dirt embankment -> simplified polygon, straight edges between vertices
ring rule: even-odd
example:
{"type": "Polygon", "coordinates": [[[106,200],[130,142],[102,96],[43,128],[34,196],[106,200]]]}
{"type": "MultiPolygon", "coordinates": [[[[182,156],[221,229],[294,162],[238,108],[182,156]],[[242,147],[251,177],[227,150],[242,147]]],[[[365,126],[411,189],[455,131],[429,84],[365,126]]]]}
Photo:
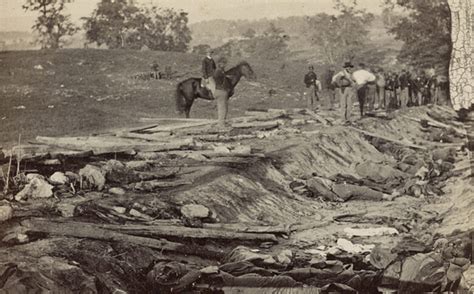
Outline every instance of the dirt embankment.
{"type": "MultiPolygon", "coordinates": [[[[321,114],[326,126],[304,112],[284,112],[276,119],[255,121],[245,128],[237,122],[231,131],[221,132],[214,129],[190,128],[172,132],[173,141],[149,130],[135,134],[134,147],[146,151],[96,154],[85,153],[79,147],[93,150],[93,141],[81,138],[66,141],[76,146],[72,155],[54,158],[38,157],[26,160],[29,169],[37,169],[44,179],[18,179],[18,184],[8,196],[24,202],[5,201],[4,205],[14,209],[2,226],[1,280],[5,289],[15,290],[36,289],[64,293],[87,289],[92,293],[113,293],[117,291],[137,293],[231,290],[229,287],[299,288],[304,285],[323,291],[356,291],[375,294],[378,289],[397,289],[405,293],[414,293],[472,287],[470,258],[472,223],[467,223],[473,212],[471,162],[466,144],[466,132],[451,110],[435,106],[414,108],[394,115],[366,118],[351,127],[331,125],[334,113],[321,114]],[[31,182],[51,184],[54,198],[35,199],[31,182]],[[76,181],[69,176],[66,184],[52,183],[52,175],[57,171],[78,175],[76,181]],[[169,140],[166,151],[149,151],[164,145],[163,140],[169,140]],[[179,139],[182,145],[174,150],[168,150],[179,139]],[[56,165],[45,165],[51,159],[59,159],[56,165]],[[186,140],[194,137],[190,146],[186,140]]],[[[60,147],[61,140],[56,140],[56,149],[60,147]]]]}

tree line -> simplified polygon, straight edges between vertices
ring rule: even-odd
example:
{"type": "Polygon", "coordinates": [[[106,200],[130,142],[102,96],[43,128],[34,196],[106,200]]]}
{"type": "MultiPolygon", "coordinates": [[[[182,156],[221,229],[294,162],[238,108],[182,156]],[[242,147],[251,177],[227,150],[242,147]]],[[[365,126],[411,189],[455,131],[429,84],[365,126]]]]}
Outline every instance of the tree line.
{"type": "MultiPolygon", "coordinates": [[[[101,0],[97,5],[91,16],[82,18],[87,44],[105,45],[110,49],[139,49],[146,47],[152,50],[175,51],[186,52],[191,38],[191,33],[188,27],[188,16],[186,12],[156,7],[137,6],[133,0],[101,0]]],[[[32,28],[38,35],[38,41],[42,49],[56,49],[64,46],[66,38],[75,34],[81,28],[72,23],[70,16],[65,14],[65,6],[75,0],[26,0],[23,9],[39,12],[39,16],[32,28]]]]}
{"type": "MultiPolygon", "coordinates": [[[[101,0],[91,16],[82,18],[86,39],[88,43],[113,49],[139,49],[146,47],[152,50],[177,51],[183,52],[188,51],[191,38],[191,32],[188,26],[188,16],[187,12],[155,7],[139,6],[132,0],[101,0]]],[[[450,32],[450,13],[447,0],[381,0],[381,16],[385,25],[394,38],[404,42],[397,58],[400,63],[420,67],[428,66],[441,68],[447,71],[452,47],[450,32]]],[[[374,15],[358,7],[357,0],[333,0],[336,13],[332,15],[321,13],[306,17],[292,17],[285,20],[277,19],[278,23],[284,24],[286,29],[297,31],[322,53],[325,63],[336,65],[361,56],[370,45],[368,30],[374,19],[374,15]]],[[[288,53],[288,41],[290,37],[282,27],[278,27],[271,21],[265,30],[253,26],[254,22],[242,21],[240,25],[235,24],[226,29],[228,34],[240,33],[240,37],[228,41],[216,49],[224,55],[234,57],[255,56],[270,60],[280,58],[288,53]]],[[[38,12],[39,16],[32,29],[39,34],[38,41],[42,48],[61,48],[64,44],[66,37],[74,34],[81,29],[72,23],[69,16],[64,13],[65,6],[75,0],[25,0],[24,9],[38,12]]],[[[193,52],[202,53],[208,45],[202,44],[193,48],[193,52]]],[[[215,32],[206,29],[209,35],[217,34],[223,28],[215,28],[215,32]]]]}

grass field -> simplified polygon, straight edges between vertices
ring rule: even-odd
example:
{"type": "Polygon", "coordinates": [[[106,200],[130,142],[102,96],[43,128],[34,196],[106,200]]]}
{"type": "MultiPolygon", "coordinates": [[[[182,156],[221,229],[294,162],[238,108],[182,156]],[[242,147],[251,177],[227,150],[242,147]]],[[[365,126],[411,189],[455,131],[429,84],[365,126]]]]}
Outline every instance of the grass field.
{"type": "MultiPolygon", "coordinates": [[[[179,81],[191,76],[199,76],[201,56],[191,54],[168,52],[84,49],[67,49],[56,51],[22,51],[0,52],[0,144],[6,146],[17,140],[20,133],[24,140],[31,139],[38,135],[54,136],[88,134],[105,130],[138,124],[141,117],[175,117],[174,104],[175,87],[179,81]],[[132,78],[133,74],[149,71],[153,61],[159,62],[161,69],[170,64],[176,73],[176,78],[172,80],[141,80],[132,78]]],[[[253,82],[243,81],[236,87],[236,93],[231,102],[231,116],[241,115],[249,107],[301,107],[305,103],[300,98],[302,89],[302,78],[306,70],[306,65],[301,62],[263,62],[259,60],[248,60],[259,78],[253,82]],[[270,98],[268,94],[269,89],[276,89],[276,94],[270,98]]],[[[191,113],[192,117],[213,118],[216,111],[213,103],[198,99],[191,113]]],[[[238,60],[232,60],[229,65],[235,64],[238,60]]]]}

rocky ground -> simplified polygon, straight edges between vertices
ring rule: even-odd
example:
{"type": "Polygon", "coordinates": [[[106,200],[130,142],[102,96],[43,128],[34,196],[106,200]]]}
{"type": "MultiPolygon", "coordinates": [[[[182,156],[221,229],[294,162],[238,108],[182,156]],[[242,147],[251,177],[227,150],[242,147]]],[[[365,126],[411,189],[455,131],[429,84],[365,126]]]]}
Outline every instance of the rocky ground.
{"type": "Polygon", "coordinates": [[[412,293],[450,291],[472,292],[474,271],[472,265],[472,163],[466,123],[458,122],[454,110],[437,106],[426,106],[390,113],[376,112],[350,126],[338,125],[336,111],[311,112],[303,109],[264,109],[245,112],[246,116],[233,118],[229,128],[219,129],[209,120],[171,121],[147,119],[150,125],[133,129],[126,128],[86,137],[39,137],[31,144],[3,150],[1,187],[4,192],[0,210],[2,247],[0,251],[0,287],[13,293],[24,293],[35,290],[56,293],[82,292],[93,293],[260,293],[291,292],[324,293],[333,291],[347,293],[412,293]]]}

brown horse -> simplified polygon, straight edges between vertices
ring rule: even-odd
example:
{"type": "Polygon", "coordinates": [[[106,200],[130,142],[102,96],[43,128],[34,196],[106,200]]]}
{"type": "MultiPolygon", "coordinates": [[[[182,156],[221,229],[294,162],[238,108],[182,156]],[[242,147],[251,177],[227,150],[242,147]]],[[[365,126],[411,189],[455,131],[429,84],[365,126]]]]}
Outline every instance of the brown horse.
{"type": "MultiPolygon", "coordinates": [[[[205,88],[201,87],[201,78],[189,78],[177,84],[176,93],[176,109],[179,114],[184,114],[186,118],[189,118],[190,111],[195,99],[200,98],[208,100],[214,100],[209,96],[209,91],[205,88]]],[[[234,89],[239,82],[242,76],[246,77],[248,79],[252,80],[256,78],[256,76],[252,68],[247,62],[243,61],[238,64],[234,67],[226,71],[226,78],[228,82],[224,84],[226,88],[225,90],[229,98],[234,94],[234,89]]]]}

